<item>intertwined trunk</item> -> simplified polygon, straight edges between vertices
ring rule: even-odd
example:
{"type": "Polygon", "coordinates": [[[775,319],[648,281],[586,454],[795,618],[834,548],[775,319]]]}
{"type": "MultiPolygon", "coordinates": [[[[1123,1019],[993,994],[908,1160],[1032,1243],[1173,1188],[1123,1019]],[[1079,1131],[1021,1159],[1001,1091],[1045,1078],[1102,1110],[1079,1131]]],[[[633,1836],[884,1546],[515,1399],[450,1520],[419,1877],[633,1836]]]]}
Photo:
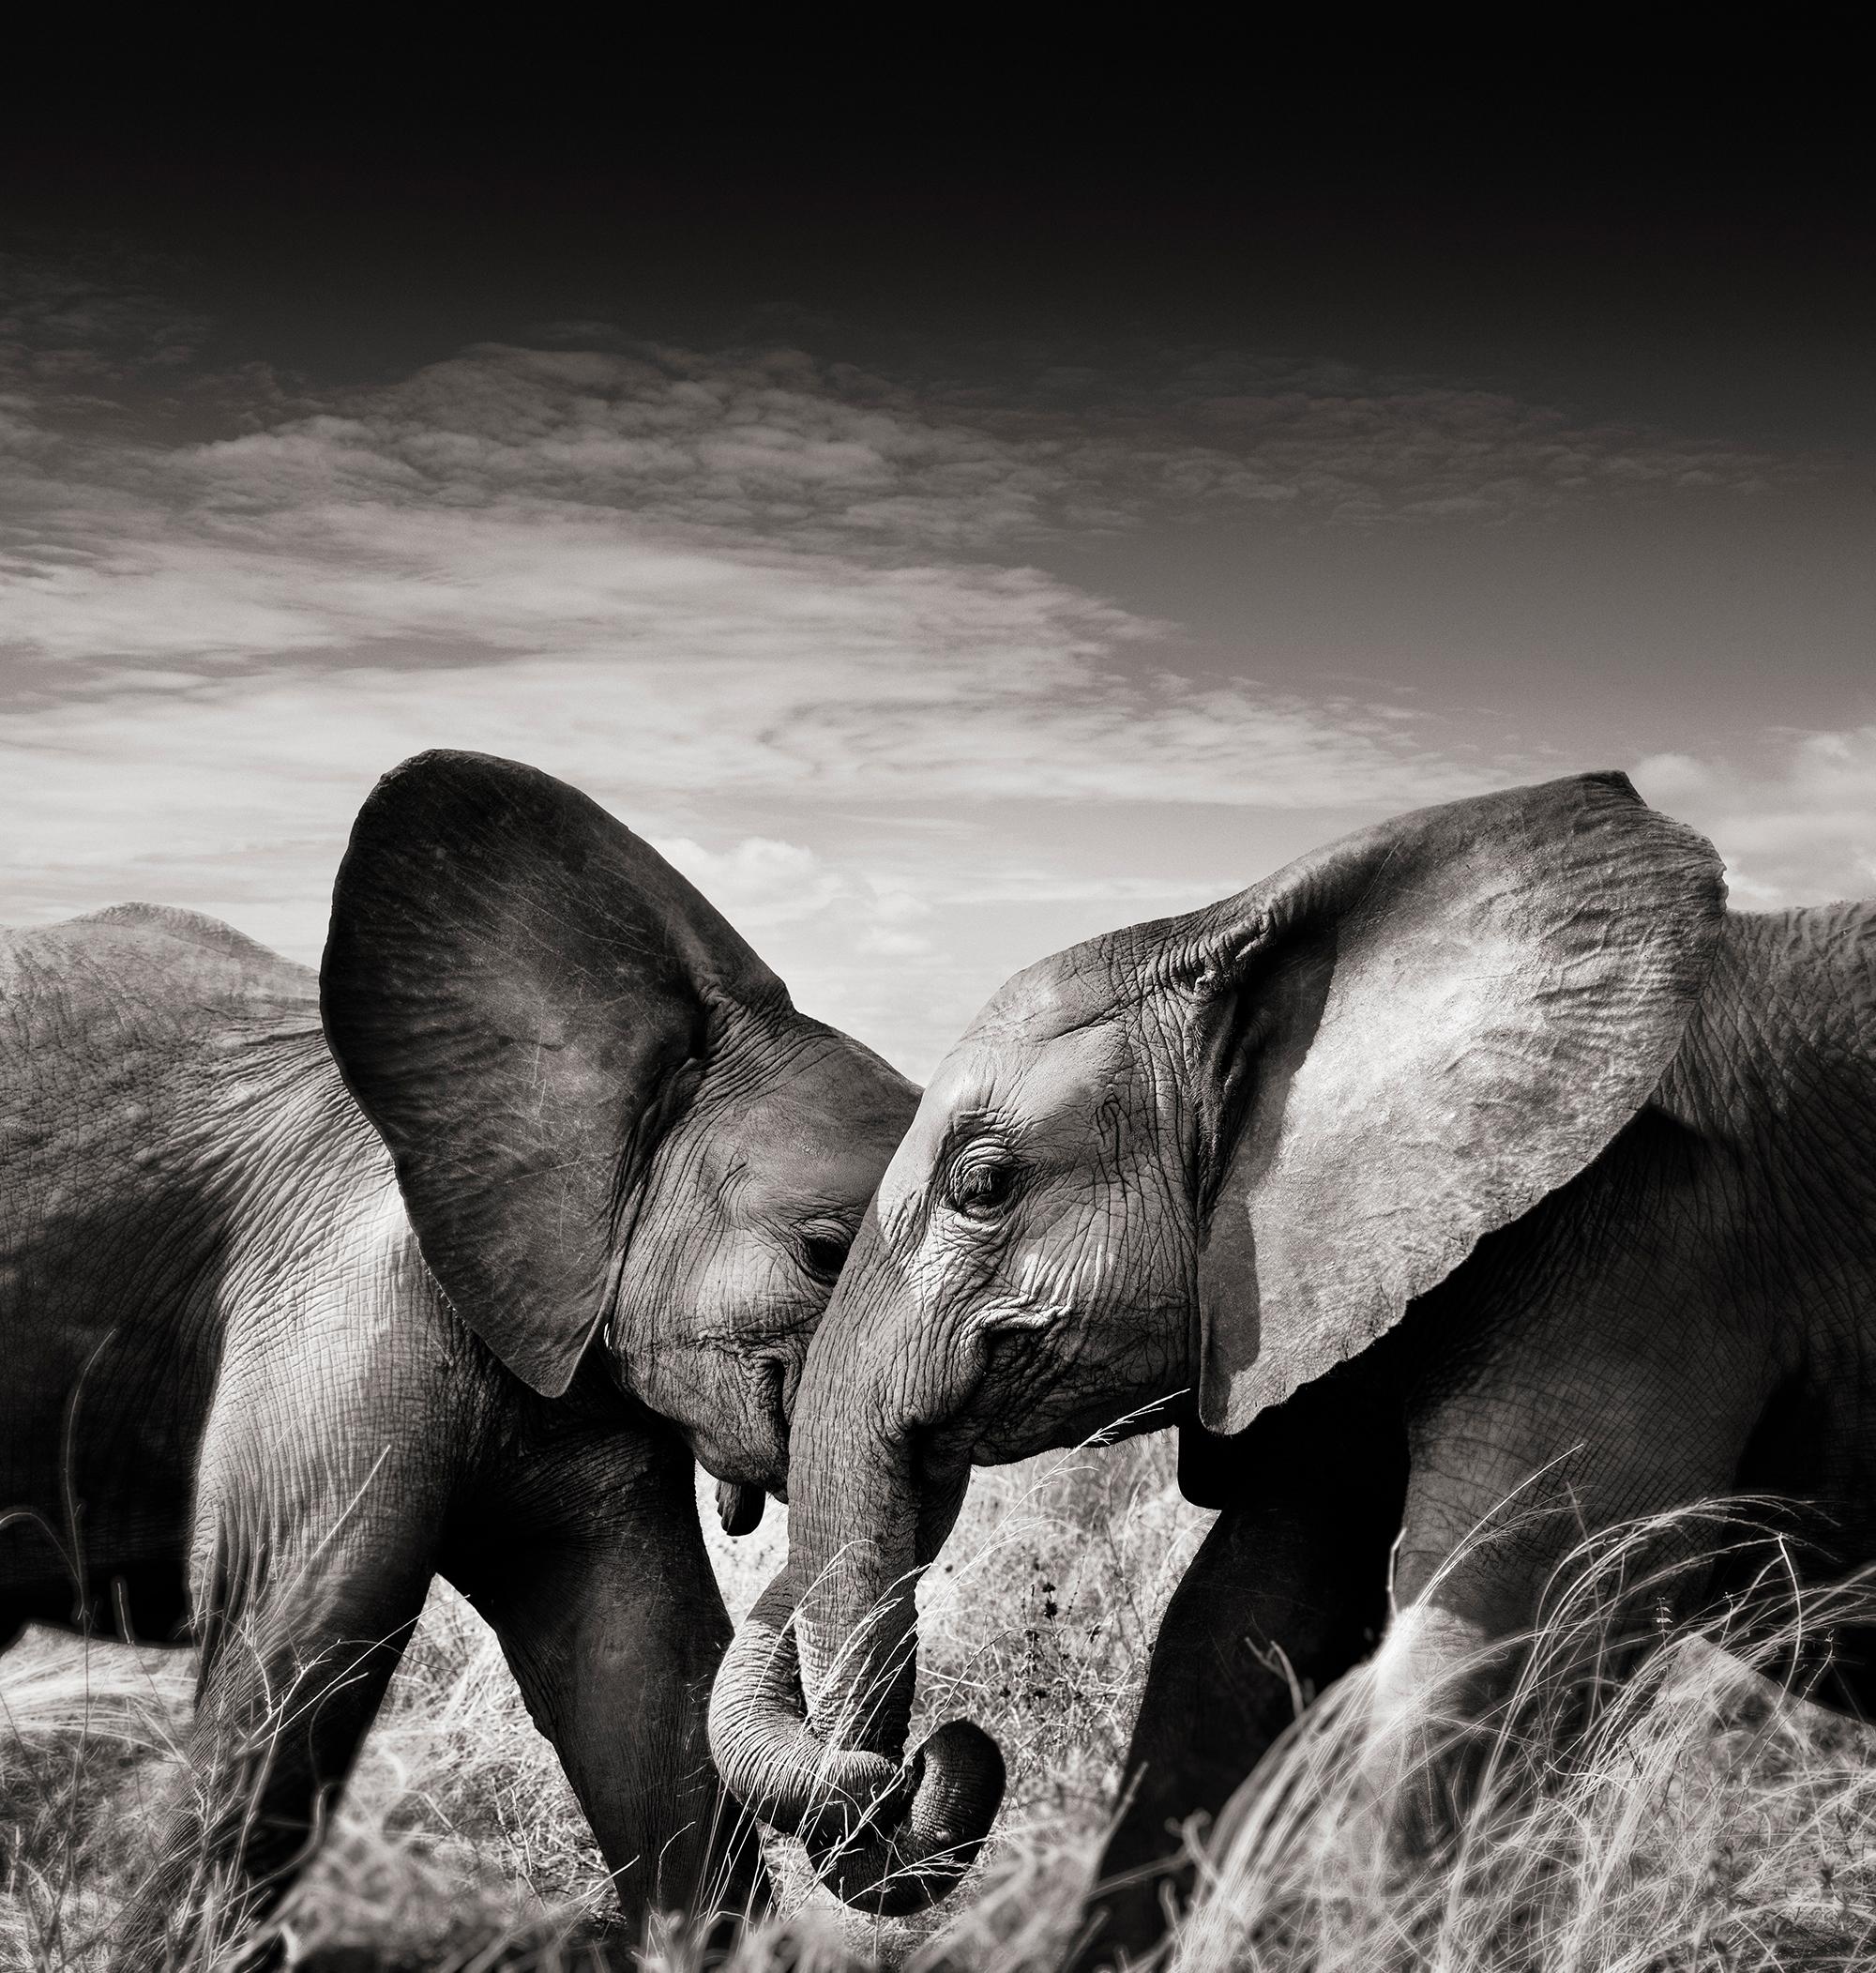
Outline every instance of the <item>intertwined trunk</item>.
{"type": "Polygon", "coordinates": [[[773,1828],[802,1836],[821,1875],[847,1901],[879,1912],[913,1911],[941,1895],[975,1859],[1001,1798],[1005,1769],[994,1742],[969,1722],[948,1722],[902,1759],[915,1684],[916,1578],[948,1533],[963,1494],[963,1470],[936,1485],[917,1470],[918,1436],[899,1405],[882,1401],[907,1374],[901,1347],[869,1364],[855,1339],[882,1335],[883,1324],[866,1321],[867,1265],[878,1244],[870,1220],[804,1374],[791,1457],[790,1559],[744,1624],[719,1673],[711,1707],[711,1743],[727,1788],[773,1828]]]}

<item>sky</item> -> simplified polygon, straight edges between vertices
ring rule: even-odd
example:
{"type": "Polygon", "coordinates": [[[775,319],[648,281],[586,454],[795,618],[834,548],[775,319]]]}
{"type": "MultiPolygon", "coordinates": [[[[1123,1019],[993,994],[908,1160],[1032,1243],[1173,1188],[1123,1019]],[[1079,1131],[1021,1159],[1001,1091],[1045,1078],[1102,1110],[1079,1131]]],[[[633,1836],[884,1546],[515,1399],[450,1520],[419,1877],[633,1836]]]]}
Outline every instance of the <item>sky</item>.
{"type": "Polygon", "coordinates": [[[608,152],[317,145],[233,155],[210,134],[156,151],[67,134],[0,158],[0,921],[35,924],[133,897],[196,907],[314,962],[349,822],[377,775],[424,747],[476,747],[570,780],[654,842],[734,919],[811,1012],[850,1029],[919,1078],[1008,972],[1095,931],[1204,903],[1354,825],[1493,786],[1611,765],[1717,842],[1743,908],[1876,892],[1876,235],[1853,202],[1735,175],[1508,170],[1466,154],[1428,174],[1324,169],[1023,171],[994,152],[878,171],[832,145],[808,160],[718,155],[708,170],[608,152]]]}

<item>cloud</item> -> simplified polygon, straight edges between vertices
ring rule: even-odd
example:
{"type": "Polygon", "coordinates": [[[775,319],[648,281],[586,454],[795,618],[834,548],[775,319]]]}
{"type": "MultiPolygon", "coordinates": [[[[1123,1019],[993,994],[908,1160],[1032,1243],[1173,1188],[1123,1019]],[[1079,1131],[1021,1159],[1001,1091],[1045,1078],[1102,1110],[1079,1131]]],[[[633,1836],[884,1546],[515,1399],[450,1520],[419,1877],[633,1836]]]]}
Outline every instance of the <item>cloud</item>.
{"type": "MultiPolygon", "coordinates": [[[[70,636],[79,618],[142,661],[64,680],[21,672],[8,722],[12,747],[45,766],[145,753],[163,779],[218,763],[264,774],[274,788],[325,765],[346,775],[424,743],[526,745],[581,760],[613,788],[689,796],[763,794],[827,800],[1184,802],[1277,809],[1428,799],[1476,784],[1478,771],[1388,705],[1214,684],[1117,661],[1153,628],[1037,575],[770,567],[614,541],[599,555],[564,530],[535,545],[478,524],[451,536],[461,565],[443,579],[416,562],[367,573],[298,562],[260,571],[222,566],[217,592],[191,612],[189,581],[165,569],[146,583],[120,569],[97,613],[74,584],[40,599],[38,617],[51,636],[70,636]],[[237,639],[263,623],[278,657],[247,663],[237,639]]],[[[15,788],[36,771],[18,760],[15,788]]]]}
{"type": "MultiPolygon", "coordinates": [[[[788,973],[819,1011],[853,1011],[868,962],[954,953],[968,973],[982,905],[1112,902],[1084,930],[1142,914],[1125,888],[1036,868],[1041,844],[1003,826],[999,804],[1044,800],[1116,818],[1124,802],[1212,802],[1224,807],[1402,806],[1489,779],[1387,723],[1238,691],[1195,698],[1176,677],[1155,689],[1112,675],[1078,648],[1086,626],[1052,591],[1037,597],[1027,646],[1000,620],[989,658],[976,645],[985,599],[920,587],[900,610],[847,625],[848,649],[825,652],[810,618],[800,655],[700,659],[696,647],[741,622],[753,639],[782,636],[754,611],[744,620],[717,594],[708,624],[679,627],[685,650],[405,667],[293,664],[179,685],[168,677],[58,697],[13,711],[0,755],[0,916],[40,918],[132,895],[199,905],[307,957],[318,949],[328,885],[353,812],[378,771],[427,745],[463,745],[533,761],[585,788],[661,843],[758,943],[812,919],[820,933],[793,946],[811,962],[788,973]],[[793,817],[849,813],[839,870],[734,826],[753,806],[793,817]],[[945,825],[948,839],[876,847],[881,817],[908,813],[945,825]],[[1043,603],[1068,611],[1067,632],[1043,603]]],[[[864,1030],[901,1059],[930,1060],[938,1041],[929,969],[889,1027],[864,1030]]],[[[996,983],[976,973],[950,1031],[996,983]]],[[[1020,943],[998,960],[1005,972],[1027,955],[1020,943]]]]}
{"type": "Polygon", "coordinates": [[[1821,462],[1722,440],[1697,440],[1656,429],[1576,419],[1560,408],[1425,377],[1369,375],[1341,365],[1262,365],[1227,357],[1198,359],[1162,387],[1184,422],[1215,434],[1196,489],[1208,497],[1235,491],[1264,498],[1274,484],[1330,518],[1341,521],[1496,520],[1586,501],[1703,490],[1756,494],[1811,474],[1821,462]]]}
{"type": "Polygon", "coordinates": [[[479,343],[388,383],[338,389],[286,383],[262,363],[210,372],[192,356],[206,328],[109,258],[84,267],[0,266],[0,917],[43,918],[135,895],[208,908],[302,957],[318,950],[331,874],[356,807],[379,771],[426,746],[467,746],[527,759],[584,787],[668,851],[788,976],[803,1004],[850,1025],[918,1072],[1014,964],[1097,928],[1200,903],[1259,873],[1310,821],[1258,833],[1217,818],[1375,816],[1553,766],[1477,743],[1384,691],[1278,691],[1258,682],[1255,640],[1244,639],[1243,676],[1202,673],[1179,630],[1039,569],[1049,544],[1233,512],[1253,526],[1493,524],[1574,502],[1750,492],[1810,472],[1814,463],[1600,425],[1445,383],[1209,353],[1126,353],[1078,367],[1006,362],[994,386],[961,383],[940,362],[889,376],[782,349],[704,353],[562,332],[550,349],[479,343]]]}
{"type": "Polygon", "coordinates": [[[176,734],[167,751],[265,755],[320,731],[330,694],[359,747],[453,733],[561,739],[567,707],[618,723],[621,785],[642,790],[791,790],[815,797],[1185,801],[1278,807],[1422,799],[1474,784],[1476,769],[1445,758],[1396,705],[1191,679],[1163,658],[1169,630],[1031,569],[944,554],[985,502],[1002,512],[981,447],[870,409],[809,402],[799,363],[663,370],[637,358],[502,351],[475,354],[370,396],[371,417],[325,414],[205,446],[74,448],[13,474],[17,531],[6,569],[7,694],[22,741],[65,760],[97,753],[126,722],[176,734]],[[824,522],[894,472],[925,487],[905,552],[884,556],[850,530],[833,546],[824,522]]]}
{"type": "Polygon", "coordinates": [[[1648,800],[1705,831],[1727,861],[1729,892],[1735,908],[1763,909],[1876,894],[1876,724],[1843,731],[1770,735],[1770,745],[1747,762],[1669,753],[1643,759],[1633,771],[1637,785],[1648,800]]]}
{"type": "Polygon", "coordinates": [[[55,256],[0,250],[0,387],[30,387],[66,407],[98,401],[92,394],[151,368],[171,372],[189,362],[208,325],[202,317],[169,301],[160,291],[163,266],[104,239],[75,250],[68,244],[55,256]]]}
{"type": "MultiPolygon", "coordinates": [[[[318,393],[287,391],[263,366],[176,384],[193,422],[232,426],[232,434],[199,444],[71,448],[34,459],[34,505],[79,523],[101,493],[235,531],[319,507],[569,509],[628,513],[639,524],[678,526],[879,558],[1007,548],[1061,535],[1236,510],[1325,524],[1501,520],[1569,503],[1711,490],[1752,493],[1814,471],[1818,463],[1729,444],[1570,420],[1562,411],[1442,383],[1245,358],[1118,359],[1088,372],[1013,371],[995,393],[933,378],[885,377],[788,349],[706,354],[650,345],[626,351],[518,348],[477,345],[388,385],[318,393]]],[[[188,354],[178,338],[200,326],[163,317],[147,299],[111,307],[86,291],[75,301],[41,300],[5,318],[42,357],[97,365],[101,376],[188,354]],[[70,341],[87,326],[111,333],[96,350],[70,341]]],[[[30,400],[10,406],[16,469],[37,451],[24,420],[30,400]]],[[[43,408],[70,407],[48,388],[43,408]]]]}
{"type": "Polygon", "coordinates": [[[1702,488],[1753,493],[1803,471],[1807,463],[1736,445],[1573,420],[1559,410],[1425,379],[1371,377],[1339,368],[1222,358],[1112,364],[1066,384],[1060,371],[1006,376],[996,396],[939,382],[887,377],[787,349],[710,355],[653,345],[628,352],[525,349],[488,344],[426,368],[398,385],[338,394],[312,415],[203,450],[194,461],[208,498],[257,501],[350,491],[451,503],[528,498],[628,508],[642,517],[865,548],[977,546],[1232,507],[1299,510],[1328,521],[1496,517],[1576,500],[1702,488]]]}
{"type": "Polygon", "coordinates": [[[836,868],[804,845],[767,837],[748,837],[717,851],[688,838],[654,838],[654,845],[752,940],[776,928],[810,925],[828,949],[862,960],[928,960],[934,952],[932,933],[937,898],[930,882],[916,888],[903,877],[851,864],[836,868]]]}
{"type": "Polygon", "coordinates": [[[1158,628],[1036,571],[935,563],[908,568],[676,534],[605,513],[358,504],[306,506],[284,526],[134,510],[68,556],[16,576],[5,621],[13,645],[0,768],[0,917],[39,919],[135,895],[205,908],[304,958],[318,951],[330,881],[352,814],[378,772],[425,746],[460,745],[527,759],[587,789],[672,852],[791,980],[801,1002],[923,1071],[1002,975],[1038,948],[1144,912],[1125,889],[1050,872],[1038,843],[998,832],[996,805],[1195,802],[1265,809],[1338,800],[1401,806],[1476,779],[1415,727],[1360,705],[1200,685],[1170,670],[1135,672],[1158,628]],[[913,814],[950,829],[951,842],[879,845],[880,817],[913,814]],[[852,812],[839,853],[808,850],[796,832],[809,813],[852,812]],[[1033,908],[993,940],[983,930],[984,910],[1024,900],[1033,908]],[[752,808],[776,815],[774,834],[749,829],[752,808]]]}

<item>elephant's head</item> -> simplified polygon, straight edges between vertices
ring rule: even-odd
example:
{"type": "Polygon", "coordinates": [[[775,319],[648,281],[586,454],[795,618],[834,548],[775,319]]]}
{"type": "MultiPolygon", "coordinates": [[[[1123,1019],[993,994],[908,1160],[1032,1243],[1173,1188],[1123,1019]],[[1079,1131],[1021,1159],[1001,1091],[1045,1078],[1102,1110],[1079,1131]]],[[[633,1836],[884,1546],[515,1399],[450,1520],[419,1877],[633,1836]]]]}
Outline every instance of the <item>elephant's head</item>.
{"type": "Polygon", "coordinates": [[[732,1485],[726,1522],[760,1513],[760,1492],[785,1481],[787,1424],[804,1355],[870,1196],[915,1105],[916,1088],[857,1042],[796,1012],[784,987],[716,910],[646,844],[584,796],[534,768],[473,753],[433,752],[407,761],[378,784],[359,813],[337,881],[320,985],[325,1032],[349,1087],[386,1143],[424,1260],[459,1314],[517,1377],[550,1397],[564,1393],[597,1333],[628,1390],[684,1431],[705,1467],[732,1485]]]}
{"type": "Polygon", "coordinates": [[[953,1722],[901,1766],[915,1674],[914,1584],[952,1526],[972,1465],[1025,1457],[1195,1395],[1203,1425],[1224,1434],[1370,1343],[1496,1228],[1580,1171],[1644,1102],[1671,1061],[1706,975],[1723,906],[1718,862],[1701,838],[1643,806],[1622,776],[1596,776],[1508,792],[1411,814],[1345,840],[1207,909],[1099,938],[1029,968],[1002,988],[940,1068],[888,1168],[808,1360],[795,1423],[788,1564],[731,1650],[712,1707],[713,1745],[729,1786],[772,1822],[804,1831],[826,1876],[850,1900],[903,1909],[945,1888],[981,1843],[1002,1784],[996,1751],[976,1729],[953,1722]]]}

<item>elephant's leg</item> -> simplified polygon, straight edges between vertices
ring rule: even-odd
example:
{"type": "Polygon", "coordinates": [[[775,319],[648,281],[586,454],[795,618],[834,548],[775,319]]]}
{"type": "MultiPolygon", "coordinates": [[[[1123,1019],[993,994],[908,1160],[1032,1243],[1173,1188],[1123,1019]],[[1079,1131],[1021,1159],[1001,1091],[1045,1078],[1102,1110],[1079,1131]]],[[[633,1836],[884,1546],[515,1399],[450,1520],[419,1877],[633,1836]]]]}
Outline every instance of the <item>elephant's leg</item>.
{"type": "Polygon", "coordinates": [[[1229,1449],[1237,1458],[1233,1495],[1181,1582],[1162,1622],[1127,1763],[1127,1806],[1105,1850],[1085,1916],[1076,1967],[1108,1965],[1123,1952],[1139,1959],[1158,1945],[1166,1931],[1168,1900],[1182,1904],[1193,1881],[1179,1826],[1196,1812],[1216,1817],[1304,1702],[1370,1651],[1386,1620],[1387,1556],[1399,1521],[1406,1448],[1399,1419],[1369,1405],[1354,1367],[1296,1393],[1229,1449]]]}
{"type": "Polygon", "coordinates": [[[1759,1537],[1721,1559],[1714,1583],[1715,1599],[1725,1601],[1728,1647],[1812,1701],[1865,1721],[1876,1720],[1876,1624],[1857,1620],[1868,1607],[1863,1594],[1843,1598],[1835,1593],[1876,1554],[1876,1479],[1863,1457],[1855,1408],[1861,1394],[1852,1378],[1829,1379],[1813,1374],[1782,1386],[1755,1430],[1737,1478],[1737,1492],[1754,1502],[1748,1518],[1759,1537]]]}
{"type": "Polygon", "coordinates": [[[225,1381],[204,1443],[192,1567],[200,1660],[195,1717],[184,1739],[183,1795],[158,1845],[158,1864],[123,1913],[113,1964],[135,1968],[206,1964],[211,1951],[259,1922],[288,1887],[324,1827],[424,1604],[448,1498],[450,1469],[413,1423],[422,1418],[418,1397],[387,1375],[380,1393],[411,1403],[395,1439],[367,1424],[370,1414],[327,1407],[319,1391],[236,1375],[225,1381]]]}
{"type": "Polygon", "coordinates": [[[1761,1385],[1710,1336],[1686,1333],[1670,1310],[1645,1334],[1575,1308],[1566,1335],[1536,1347],[1530,1334],[1508,1336],[1457,1386],[1418,1408],[1410,1425],[1411,1469],[1394,1585],[1396,1612],[1371,1670],[1371,1792],[1389,1821],[1396,1853],[1425,1850],[1463,1814],[1483,1742],[1466,1724],[1485,1721],[1526,1662],[1531,1629],[1595,1554],[1584,1542],[1625,1525],[1638,1530],[1620,1570],[1596,1580],[1608,1623],[1585,1632],[1585,1704],[1596,1678],[1622,1670],[1621,1652],[1645,1648],[1662,1616],[1698,1601],[1709,1579],[1701,1524],[1673,1518],[1675,1510],[1731,1491],[1763,1396],[1761,1385]]]}
{"type": "Polygon", "coordinates": [[[710,1686],[732,1631],[698,1526],[691,1457],[673,1440],[638,1438],[628,1458],[613,1439],[569,1455],[552,1485],[534,1487],[558,1510],[492,1544],[481,1536],[445,1556],[445,1567],[494,1627],[537,1727],[553,1744],[608,1863],[624,1915],[636,1932],[655,1911],[733,1922],[766,1903],[766,1888],[753,1823],[721,1795],[706,1744],[705,1719],[710,1686]]]}

